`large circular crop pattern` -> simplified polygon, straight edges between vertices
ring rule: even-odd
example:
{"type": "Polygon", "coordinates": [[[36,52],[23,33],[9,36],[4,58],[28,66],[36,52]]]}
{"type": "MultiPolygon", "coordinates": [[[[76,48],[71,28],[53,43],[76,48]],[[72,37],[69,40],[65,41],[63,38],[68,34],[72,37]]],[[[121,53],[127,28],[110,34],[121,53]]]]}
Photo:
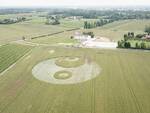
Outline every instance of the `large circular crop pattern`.
{"type": "Polygon", "coordinates": [[[101,69],[98,64],[92,61],[93,62],[90,62],[86,59],[82,59],[82,63],[80,63],[80,66],[78,61],[81,61],[80,57],[58,57],[60,58],[55,58],[47,60],[41,62],[36,65],[35,66],[32,70],[32,72],[33,76],[39,80],[54,84],[74,84],[84,82],[88,80],[92,79],[99,75],[101,71],[101,69]],[[57,64],[59,60],[66,60],[64,61],[62,61],[64,65],[57,64]],[[71,62],[71,63],[67,65],[67,63],[65,62],[71,62]],[[71,65],[72,61],[75,64],[71,65]],[[74,65],[77,63],[79,65],[74,65]]]}

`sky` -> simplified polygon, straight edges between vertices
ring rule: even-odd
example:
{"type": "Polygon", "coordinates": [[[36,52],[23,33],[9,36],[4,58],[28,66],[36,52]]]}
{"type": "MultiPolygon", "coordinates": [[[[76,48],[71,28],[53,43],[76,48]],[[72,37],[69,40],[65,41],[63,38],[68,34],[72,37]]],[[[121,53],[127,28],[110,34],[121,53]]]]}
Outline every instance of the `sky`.
{"type": "Polygon", "coordinates": [[[25,6],[29,6],[27,7],[34,6],[129,6],[146,5],[150,5],[150,0],[0,0],[0,6],[20,6],[18,7],[25,6]]]}

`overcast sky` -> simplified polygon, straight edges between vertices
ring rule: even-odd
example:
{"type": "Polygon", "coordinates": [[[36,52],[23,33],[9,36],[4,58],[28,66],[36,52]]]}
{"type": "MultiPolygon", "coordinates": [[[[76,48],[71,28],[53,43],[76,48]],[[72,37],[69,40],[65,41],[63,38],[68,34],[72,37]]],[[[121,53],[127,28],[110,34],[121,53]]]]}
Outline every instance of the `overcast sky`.
{"type": "Polygon", "coordinates": [[[127,6],[130,5],[130,6],[135,5],[133,6],[140,5],[150,5],[150,0],[0,0],[0,6],[121,6],[119,5],[123,6],[127,6]]]}

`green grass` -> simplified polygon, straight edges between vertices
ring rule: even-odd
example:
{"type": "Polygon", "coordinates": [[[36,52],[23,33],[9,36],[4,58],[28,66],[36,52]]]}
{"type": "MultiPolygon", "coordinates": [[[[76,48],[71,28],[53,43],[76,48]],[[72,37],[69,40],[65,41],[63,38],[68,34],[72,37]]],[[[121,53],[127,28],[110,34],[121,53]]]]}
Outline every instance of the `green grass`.
{"type": "Polygon", "coordinates": [[[29,38],[45,34],[48,34],[58,32],[65,30],[65,28],[57,26],[46,25],[43,23],[34,23],[33,21],[33,23],[29,21],[29,22],[27,21],[25,22],[19,23],[8,25],[0,25],[0,32],[1,30],[0,38],[0,42],[2,43],[6,43],[10,41],[22,39],[23,35],[24,36],[29,39],[29,38]]]}
{"type": "Polygon", "coordinates": [[[62,23],[62,25],[46,25],[45,23],[46,19],[42,17],[32,16],[34,17],[27,17],[32,19],[33,20],[18,23],[14,24],[4,25],[0,25],[0,32],[1,30],[0,37],[0,43],[8,43],[8,42],[22,39],[23,35],[24,36],[28,39],[31,39],[29,38],[37,36],[42,35],[49,34],[58,32],[68,30],[74,28],[76,28],[79,24],[76,26],[76,23],[78,22],[69,22],[69,24],[67,25],[63,25],[66,23],[62,23]],[[70,24],[71,26],[71,27],[69,26],[70,24]]]}
{"type": "Polygon", "coordinates": [[[60,26],[68,28],[80,28],[84,26],[84,21],[82,20],[67,20],[63,19],[59,22],[61,23],[60,26]]]}
{"type": "Polygon", "coordinates": [[[70,32],[65,32],[51,36],[50,36],[39,38],[38,38],[30,41],[37,43],[50,44],[61,44],[59,43],[73,44],[78,43],[78,41],[74,39],[69,38],[72,36],[73,36],[73,32],[69,31],[70,32]]]}
{"type": "Polygon", "coordinates": [[[2,72],[14,63],[24,55],[26,54],[24,53],[27,53],[30,49],[30,47],[28,47],[20,45],[15,45],[7,44],[9,45],[4,45],[0,47],[0,74],[2,72]]]}
{"type": "Polygon", "coordinates": [[[3,75],[0,79],[0,113],[56,113],[149,113],[150,111],[149,104],[150,106],[150,75],[150,68],[149,70],[150,62],[150,53],[139,51],[134,51],[120,50],[114,51],[110,50],[88,49],[62,48],[43,47],[39,47],[34,49],[30,55],[31,57],[28,59],[25,58],[19,61],[13,68],[3,75]],[[32,72],[32,68],[38,63],[46,59],[59,57],[60,56],[72,56],[85,55],[91,57],[94,61],[98,63],[102,69],[102,71],[100,75],[94,79],[89,81],[77,84],[69,85],[55,85],[40,81],[33,77],[32,72]],[[55,50],[55,54],[49,54],[49,50],[53,49],[55,50]]]}

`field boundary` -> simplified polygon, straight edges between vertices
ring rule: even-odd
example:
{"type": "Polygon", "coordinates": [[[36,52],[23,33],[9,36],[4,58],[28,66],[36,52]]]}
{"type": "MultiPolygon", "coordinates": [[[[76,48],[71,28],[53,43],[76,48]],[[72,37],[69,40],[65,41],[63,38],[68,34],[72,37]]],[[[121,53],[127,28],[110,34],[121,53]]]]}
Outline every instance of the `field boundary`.
{"type": "Polygon", "coordinates": [[[32,50],[33,49],[29,50],[26,54],[21,57],[15,62],[3,71],[0,73],[0,77],[6,73],[6,72],[12,68],[21,60],[32,51],[32,50]]]}
{"type": "Polygon", "coordinates": [[[33,37],[31,37],[31,40],[44,37],[50,36],[62,33],[66,31],[70,32],[69,31],[79,30],[81,28],[72,28],[74,29],[70,29],[66,30],[53,33],[42,35],[37,36],[33,37]]]}
{"type": "Polygon", "coordinates": [[[59,31],[61,32],[50,33],[52,34],[41,35],[33,37],[31,37],[31,41],[33,39],[45,37],[54,35],[59,34],[65,32],[63,31],[59,31]]]}

